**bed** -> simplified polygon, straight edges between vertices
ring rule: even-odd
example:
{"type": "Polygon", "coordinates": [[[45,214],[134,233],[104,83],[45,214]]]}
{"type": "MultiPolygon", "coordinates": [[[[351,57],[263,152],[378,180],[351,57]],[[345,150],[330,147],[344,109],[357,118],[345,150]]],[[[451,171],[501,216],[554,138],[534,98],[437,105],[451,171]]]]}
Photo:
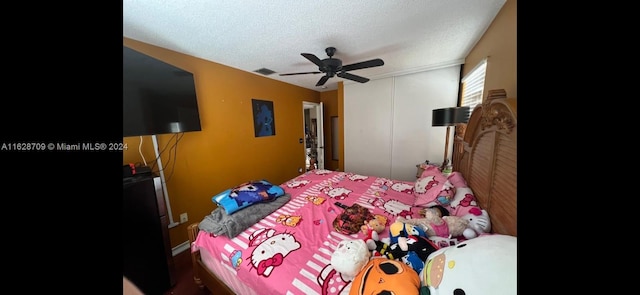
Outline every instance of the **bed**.
{"type": "MultiPolygon", "coordinates": [[[[195,283],[215,294],[348,294],[351,284],[331,267],[331,255],[340,240],[364,238],[362,233],[350,234],[339,233],[333,226],[333,222],[346,206],[357,204],[368,209],[371,213],[388,217],[388,225],[400,217],[405,219],[419,218],[425,202],[416,207],[416,182],[410,182],[344,172],[315,169],[307,172],[279,185],[290,199],[280,207],[233,237],[212,234],[201,229],[198,222],[188,226],[195,283]]],[[[468,124],[457,127],[453,156],[454,173],[459,180],[454,187],[463,186],[471,190],[473,195],[473,204],[487,212],[491,221],[491,234],[517,236],[517,187],[516,178],[517,160],[516,156],[517,144],[516,98],[507,98],[503,90],[491,90],[486,100],[473,110],[468,124]]],[[[456,211],[452,203],[445,203],[451,211],[456,211]]],[[[388,238],[389,232],[382,232],[380,238],[388,238]]],[[[455,202],[459,209],[463,202],[455,202]]]]}

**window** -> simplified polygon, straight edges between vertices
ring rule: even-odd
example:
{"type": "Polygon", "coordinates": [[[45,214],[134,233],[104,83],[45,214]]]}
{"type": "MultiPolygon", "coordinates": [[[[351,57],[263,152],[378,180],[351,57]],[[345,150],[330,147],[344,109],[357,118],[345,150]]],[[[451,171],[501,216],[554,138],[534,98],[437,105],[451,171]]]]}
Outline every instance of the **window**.
{"type": "Polygon", "coordinates": [[[462,91],[461,106],[469,106],[471,111],[473,111],[474,107],[478,104],[482,103],[483,97],[483,92],[485,79],[487,59],[485,58],[472,70],[462,79],[462,91]]]}

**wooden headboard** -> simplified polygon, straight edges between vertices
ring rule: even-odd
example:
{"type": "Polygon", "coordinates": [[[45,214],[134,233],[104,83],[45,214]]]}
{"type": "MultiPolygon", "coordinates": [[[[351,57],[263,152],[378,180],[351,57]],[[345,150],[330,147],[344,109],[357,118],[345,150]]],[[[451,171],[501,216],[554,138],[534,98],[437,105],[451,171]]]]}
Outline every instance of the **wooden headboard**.
{"type": "Polygon", "coordinates": [[[456,127],[456,136],[454,144],[453,162],[454,170],[462,173],[468,185],[472,190],[478,202],[480,207],[487,210],[491,219],[492,232],[497,233],[517,236],[517,109],[516,98],[507,98],[505,90],[491,90],[482,104],[475,107],[467,124],[456,127]]]}

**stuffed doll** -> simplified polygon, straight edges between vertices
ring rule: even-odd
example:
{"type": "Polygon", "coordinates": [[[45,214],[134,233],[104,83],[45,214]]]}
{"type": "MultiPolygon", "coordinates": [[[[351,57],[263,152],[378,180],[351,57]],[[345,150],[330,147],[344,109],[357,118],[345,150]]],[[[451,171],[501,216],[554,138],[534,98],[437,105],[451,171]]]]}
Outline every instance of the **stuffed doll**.
{"type": "Polygon", "coordinates": [[[352,280],[369,260],[370,256],[370,253],[364,241],[360,239],[346,239],[339,242],[335,250],[331,256],[331,264],[336,271],[340,272],[345,280],[352,280]]]}
{"type": "Polygon", "coordinates": [[[383,232],[386,228],[388,219],[385,215],[375,214],[373,219],[368,220],[363,223],[365,224],[361,226],[361,232],[365,235],[364,242],[371,239],[378,240],[379,234],[383,232]]]}
{"type": "Polygon", "coordinates": [[[402,217],[398,217],[396,221],[405,223],[417,226],[424,230],[428,237],[441,237],[446,238],[463,236],[464,231],[468,228],[469,223],[468,219],[456,216],[446,216],[440,217],[437,213],[432,210],[425,210],[422,218],[405,219],[402,217]]]}
{"type": "MultiPolygon", "coordinates": [[[[367,247],[371,252],[371,257],[382,257],[380,256],[388,257],[387,253],[391,251],[390,245],[378,240],[369,239],[366,243],[367,247]]],[[[394,258],[389,258],[392,259],[394,258]]]]}
{"type": "Polygon", "coordinates": [[[407,246],[407,250],[403,250],[397,243],[389,245],[381,241],[374,241],[373,250],[371,246],[368,242],[367,247],[374,252],[374,256],[383,256],[389,259],[402,261],[413,268],[419,274],[424,266],[424,262],[430,254],[439,249],[440,248],[427,238],[426,237],[410,235],[411,236],[406,237],[407,246]]]}
{"type": "Polygon", "coordinates": [[[424,217],[426,211],[432,211],[433,214],[435,214],[440,217],[447,216],[451,215],[450,214],[449,210],[448,210],[444,207],[439,205],[435,205],[430,207],[424,208],[420,210],[419,211],[420,216],[424,217]]]}
{"type": "Polygon", "coordinates": [[[384,256],[383,253],[387,252],[387,246],[390,244],[380,241],[380,240],[378,235],[372,235],[369,237],[365,237],[365,239],[364,240],[368,250],[370,250],[370,253],[371,257],[379,257],[384,256]]]}
{"type": "Polygon", "coordinates": [[[475,238],[481,234],[490,232],[490,220],[487,211],[473,208],[468,214],[460,217],[456,216],[444,216],[440,217],[438,211],[432,210],[421,210],[422,218],[405,219],[399,216],[395,221],[414,225],[419,227],[424,230],[428,237],[432,239],[437,239],[434,237],[449,238],[463,237],[467,239],[475,238]]]}
{"type": "Polygon", "coordinates": [[[418,226],[413,225],[408,223],[400,222],[396,220],[396,221],[389,226],[389,241],[382,241],[391,245],[396,243],[400,246],[403,251],[408,251],[407,243],[406,239],[410,236],[416,236],[427,237],[427,236],[424,230],[418,226]]]}

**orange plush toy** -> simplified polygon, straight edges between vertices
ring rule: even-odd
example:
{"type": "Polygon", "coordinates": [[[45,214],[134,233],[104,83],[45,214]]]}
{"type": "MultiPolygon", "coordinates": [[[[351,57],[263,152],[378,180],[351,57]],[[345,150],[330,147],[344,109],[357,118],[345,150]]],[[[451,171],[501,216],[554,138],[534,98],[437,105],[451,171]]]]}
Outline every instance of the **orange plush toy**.
{"type": "Polygon", "coordinates": [[[420,286],[420,278],[416,272],[410,267],[400,261],[383,258],[372,258],[358,273],[352,282],[349,295],[378,294],[411,295],[419,294],[420,286]]]}

